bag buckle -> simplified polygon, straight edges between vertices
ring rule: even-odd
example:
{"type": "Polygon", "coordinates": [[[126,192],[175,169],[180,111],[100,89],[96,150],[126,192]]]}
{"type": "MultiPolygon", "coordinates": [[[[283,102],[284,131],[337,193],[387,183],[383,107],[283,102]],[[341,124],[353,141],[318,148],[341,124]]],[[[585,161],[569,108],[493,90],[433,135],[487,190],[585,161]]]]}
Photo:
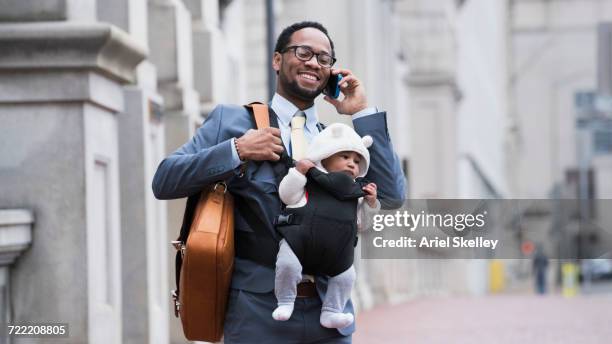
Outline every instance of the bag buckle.
{"type": "Polygon", "coordinates": [[[171,241],[171,243],[176,250],[181,252],[181,257],[184,258],[186,247],[180,240],[175,240],[177,241],[171,241]]]}
{"type": "Polygon", "coordinates": [[[178,299],[178,295],[177,290],[172,290],[171,294],[174,301],[174,311],[175,317],[179,318],[180,305],[181,305],[178,299]]]}
{"type": "Polygon", "coordinates": [[[224,182],[218,182],[214,185],[213,190],[213,191],[217,191],[216,190],[218,186],[222,186],[224,188],[223,193],[224,195],[227,191],[227,184],[224,182]]]}

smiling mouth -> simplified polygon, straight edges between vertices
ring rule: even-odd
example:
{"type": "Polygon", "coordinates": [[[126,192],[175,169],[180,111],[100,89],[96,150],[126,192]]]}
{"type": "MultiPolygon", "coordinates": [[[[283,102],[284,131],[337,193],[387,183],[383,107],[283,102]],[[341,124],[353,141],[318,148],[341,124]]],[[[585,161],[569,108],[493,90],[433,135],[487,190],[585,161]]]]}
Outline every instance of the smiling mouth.
{"type": "Polygon", "coordinates": [[[302,79],[309,80],[307,81],[314,82],[319,81],[320,79],[319,77],[312,74],[304,73],[299,73],[298,76],[302,79]]]}

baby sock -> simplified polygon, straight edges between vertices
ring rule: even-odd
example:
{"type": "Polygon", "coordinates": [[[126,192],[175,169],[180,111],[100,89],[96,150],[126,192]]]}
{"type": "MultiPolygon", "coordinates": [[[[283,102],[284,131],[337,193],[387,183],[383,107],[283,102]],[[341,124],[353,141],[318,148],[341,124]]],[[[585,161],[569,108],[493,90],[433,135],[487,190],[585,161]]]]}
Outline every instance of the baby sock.
{"type": "Polygon", "coordinates": [[[350,313],[339,313],[327,311],[322,311],[320,318],[320,322],[323,327],[330,328],[335,328],[337,329],[346,327],[353,323],[355,317],[350,313]]]}
{"type": "Polygon", "coordinates": [[[294,304],[283,304],[285,305],[280,305],[273,311],[272,316],[275,320],[280,321],[284,321],[288,320],[291,316],[294,308],[294,304]]]}

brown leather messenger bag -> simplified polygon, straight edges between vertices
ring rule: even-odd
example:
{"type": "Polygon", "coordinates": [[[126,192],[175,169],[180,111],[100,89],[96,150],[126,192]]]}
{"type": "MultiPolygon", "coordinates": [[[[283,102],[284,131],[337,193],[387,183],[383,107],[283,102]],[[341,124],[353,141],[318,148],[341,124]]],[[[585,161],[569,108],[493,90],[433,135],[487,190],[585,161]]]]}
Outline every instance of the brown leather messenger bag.
{"type": "MultiPolygon", "coordinates": [[[[188,199],[183,224],[179,238],[171,243],[178,250],[176,259],[177,289],[173,293],[175,316],[180,316],[185,337],[189,340],[216,342],[220,340],[223,334],[223,328],[234,260],[234,200],[225,182],[220,181],[202,191],[198,197],[193,196],[188,199]]],[[[257,129],[265,128],[270,126],[268,106],[257,103],[252,104],[257,129]]]]}

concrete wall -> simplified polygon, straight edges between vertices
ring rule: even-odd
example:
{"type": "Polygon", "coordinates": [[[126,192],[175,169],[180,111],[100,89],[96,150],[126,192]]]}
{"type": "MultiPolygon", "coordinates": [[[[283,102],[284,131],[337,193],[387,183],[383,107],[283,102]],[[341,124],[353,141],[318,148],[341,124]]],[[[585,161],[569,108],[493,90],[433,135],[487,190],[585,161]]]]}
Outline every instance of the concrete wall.
{"type": "Polygon", "coordinates": [[[570,1],[515,1],[511,7],[511,48],[512,60],[510,75],[513,109],[517,114],[520,139],[520,159],[518,163],[518,183],[517,196],[533,198],[549,197],[553,184],[564,181],[566,169],[576,166],[575,114],[573,101],[575,92],[596,89],[596,79],[597,23],[612,20],[612,4],[604,1],[574,0],[570,1]]]}
{"type": "Polygon", "coordinates": [[[507,11],[505,2],[501,1],[494,2],[488,1],[472,0],[466,2],[460,10],[457,20],[457,38],[458,42],[457,61],[457,76],[461,97],[457,114],[459,154],[459,196],[468,198],[509,197],[508,178],[515,164],[506,161],[507,153],[506,148],[511,128],[508,116],[508,55],[507,11]]]}

